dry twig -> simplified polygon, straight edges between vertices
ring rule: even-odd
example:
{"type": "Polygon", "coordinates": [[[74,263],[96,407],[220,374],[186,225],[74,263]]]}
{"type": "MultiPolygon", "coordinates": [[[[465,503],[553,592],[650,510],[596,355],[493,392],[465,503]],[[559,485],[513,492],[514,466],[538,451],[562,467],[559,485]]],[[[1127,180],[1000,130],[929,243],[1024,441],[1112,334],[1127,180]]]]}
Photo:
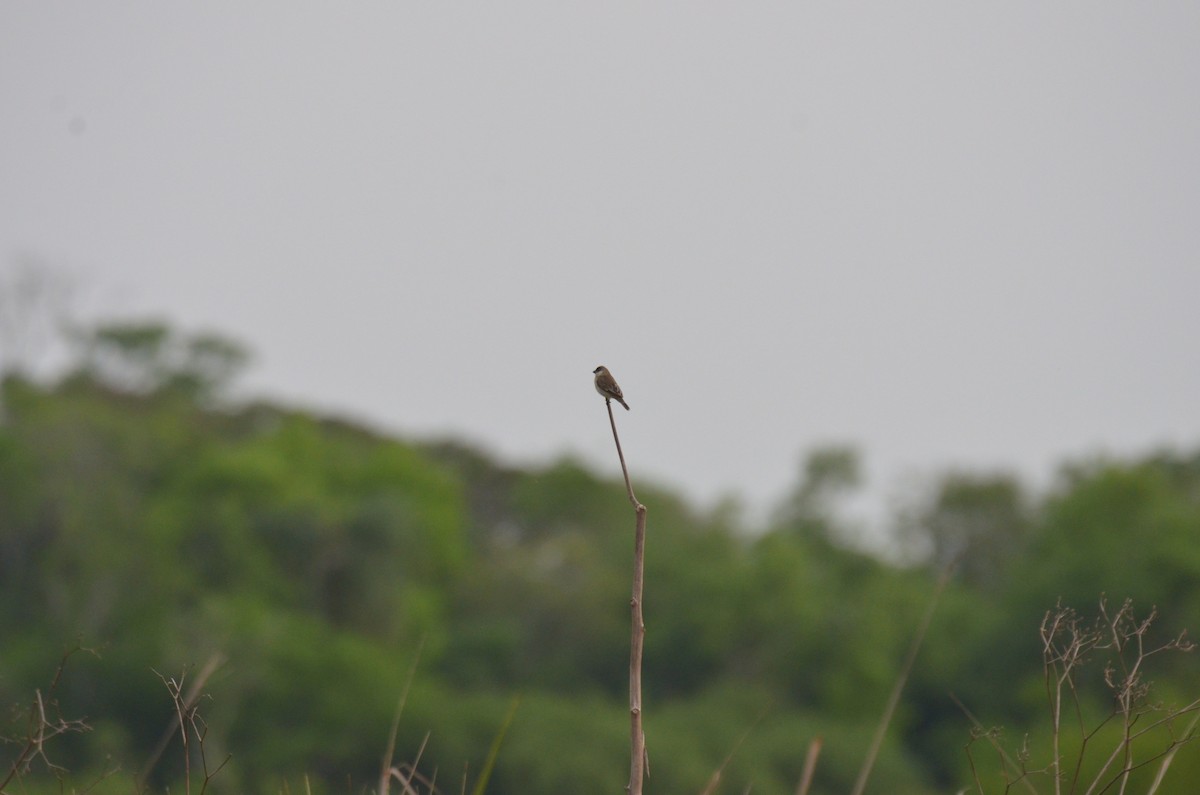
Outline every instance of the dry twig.
{"type": "MultiPolygon", "coordinates": [[[[395,710],[389,734],[389,739],[382,762],[378,792],[382,795],[389,795],[389,784],[394,773],[398,773],[392,763],[400,720],[420,658],[424,643],[423,639],[418,646],[395,710]]],[[[408,785],[406,781],[397,776],[403,785],[408,785]]]]}
{"type": "MultiPolygon", "coordinates": [[[[78,646],[63,653],[44,696],[41,689],[36,690],[34,699],[28,710],[28,728],[22,738],[5,738],[21,747],[0,783],[0,793],[5,792],[8,785],[28,773],[35,760],[40,759],[60,780],[65,770],[51,761],[46,751],[47,743],[58,736],[70,733],[83,733],[92,730],[84,719],[66,719],[59,713],[55,694],[68,661],[76,652],[83,651],[95,654],[93,650],[78,646]]],[[[106,771],[100,778],[106,778],[112,771],[106,771]]]]}
{"type": "Polygon", "coordinates": [[[852,792],[853,795],[861,795],[864,791],[868,780],[905,686],[933,617],[941,596],[954,570],[955,563],[951,562],[943,570],[929,603],[918,627],[889,697],[852,792]]]}
{"type": "MultiPolygon", "coordinates": [[[[1153,609],[1145,619],[1136,619],[1130,599],[1113,613],[1102,597],[1097,620],[1087,623],[1074,609],[1060,605],[1045,614],[1040,629],[1043,651],[1044,686],[1051,726],[1051,756],[1045,769],[1029,770],[1026,764],[1031,754],[1023,747],[1015,760],[1000,749],[995,730],[987,731],[963,708],[974,725],[972,741],[984,736],[1000,753],[1000,772],[1008,788],[1018,780],[1033,790],[1027,778],[1036,772],[1050,776],[1054,793],[1125,793],[1134,772],[1152,765],[1158,766],[1147,793],[1157,791],[1181,744],[1193,740],[1200,717],[1200,698],[1180,707],[1168,707],[1151,700],[1145,670],[1148,659],[1164,651],[1191,651],[1195,646],[1182,634],[1158,646],[1148,646],[1148,633],[1157,613],[1153,609]],[[1092,674],[1098,674],[1109,691],[1111,705],[1107,713],[1096,718],[1087,713],[1085,692],[1092,674]],[[1107,727],[1115,727],[1117,736],[1112,748],[1102,751],[1095,750],[1107,727]],[[1069,733],[1078,750],[1073,759],[1064,759],[1062,747],[1069,733]],[[1174,727],[1186,714],[1194,716],[1181,733],[1174,727]]],[[[976,773],[976,789],[982,793],[983,787],[976,773]]]]}
{"type": "Polygon", "coordinates": [[[196,716],[196,705],[202,693],[202,689],[212,675],[227,659],[222,653],[213,653],[198,674],[185,695],[181,693],[183,678],[177,683],[158,674],[160,678],[168,688],[175,705],[176,713],[169,721],[159,741],[135,781],[135,792],[143,792],[146,788],[148,778],[157,765],[176,731],[184,728],[183,737],[185,753],[185,766],[190,766],[189,739],[186,730],[188,722],[183,717],[190,713],[195,720],[196,716]]]}
{"type": "Polygon", "coordinates": [[[804,766],[801,777],[796,790],[796,795],[808,795],[815,772],[816,764],[823,745],[823,738],[818,736],[813,739],[810,743],[806,754],[804,766]]]}
{"type": "Polygon", "coordinates": [[[610,398],[605,400],[615,443],[622,469],[629,499],[634,508],[636,517],[635,532],[634,566],[631,603],[630,698],[631,742],[630,776],[627,792],[631,795],[641,795],[644,775],[649,775],[648,755],[646,751],[643,721],[641,675],[644,638],[645,631],[642,608],[644,573],[644,556],[646,509],[637,499],[634,493],[620,443],[610,398]]]}

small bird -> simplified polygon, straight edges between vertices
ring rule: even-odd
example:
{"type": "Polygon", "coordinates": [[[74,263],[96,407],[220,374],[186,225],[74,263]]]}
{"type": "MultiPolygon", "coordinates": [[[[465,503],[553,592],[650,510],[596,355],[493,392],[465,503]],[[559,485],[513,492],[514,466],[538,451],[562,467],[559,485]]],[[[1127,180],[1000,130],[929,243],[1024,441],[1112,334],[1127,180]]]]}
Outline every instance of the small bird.
{"type": "Polygon", "coordinates": [[[620,403],[627,411],[630,408],[623,398],[623,393],[616,381],[606,367],[602,366],[598,366],[593,372],[595,375],[594,383],[596,391],[606,398],[606,402],[614,399],[620,403]]]}

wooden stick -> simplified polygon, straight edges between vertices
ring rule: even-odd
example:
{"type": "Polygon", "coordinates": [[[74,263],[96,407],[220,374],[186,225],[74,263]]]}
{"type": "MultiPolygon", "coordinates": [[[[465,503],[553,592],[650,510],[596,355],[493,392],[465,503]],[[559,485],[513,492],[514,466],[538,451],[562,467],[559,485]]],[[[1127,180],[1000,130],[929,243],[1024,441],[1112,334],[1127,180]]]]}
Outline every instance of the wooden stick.
{"type": "Polygon", "coordinates": [[[644,560],[646,509],[637,499],[634,493],[620,443],[610,399],[606,399],[606,405],[629,499],[634,508],[636,517],[635,528],[634,566],[631,601],[630,689],[631,750],[629,783],[626,789],[630,795],[642,795],[644,776],[648,774],[648,758],[646,750],[643,723],[642,690],[642,661],[645,629],[642,608],[644,576],[644,560]]]}

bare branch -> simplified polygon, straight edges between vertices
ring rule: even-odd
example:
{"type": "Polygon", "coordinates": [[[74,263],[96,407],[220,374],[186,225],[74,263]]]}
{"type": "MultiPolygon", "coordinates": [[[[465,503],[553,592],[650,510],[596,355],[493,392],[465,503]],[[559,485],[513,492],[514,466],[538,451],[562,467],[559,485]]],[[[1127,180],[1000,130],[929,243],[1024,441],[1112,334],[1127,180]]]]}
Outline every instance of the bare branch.
{"type": "Polygon", "coordinates": [[[606,405],[629,499],[635,510],[635,531],[634,566],[631,601],[630,688],[631,751],[630,762],[630,776],[627,792],[631,795],[642,795],[643,779],[649,769],[643,724],[642,691],[642,660],[645,629],[642,608],[644,577],[644,557],[646,508],[636,499],[620,443],[611,402],[606,399],[606,405]]]}

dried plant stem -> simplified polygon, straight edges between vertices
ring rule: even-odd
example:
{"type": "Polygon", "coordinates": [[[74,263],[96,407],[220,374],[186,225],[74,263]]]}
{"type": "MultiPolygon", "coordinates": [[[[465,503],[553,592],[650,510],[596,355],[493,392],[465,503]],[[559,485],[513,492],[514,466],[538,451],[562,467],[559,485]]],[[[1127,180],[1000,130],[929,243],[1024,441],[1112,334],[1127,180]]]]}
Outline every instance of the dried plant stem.
{"type": "Polygon", "coordinates": [[[750,727],[746,729],[718,768],[714,771],[705,787],[699,795],[714,795],[720,782],[725,770],[731,762],[738,751],[753,729],[762,719],[767,712],[763,711],[750,727]]]}
{"type": "Polygon", "coordinates": [[[615,445],[617,450],[629,499],[635,510],[640,510],[644,512],[645,508],[638,501],[633,490],[627,468],[615,423],[615,419],[612,408],[611,400],[606,399],[606,405],[614,438],[615,445]]]}
{"type": "MultiPolygon", "coordinates": [[[[1155,776],[1145,795],[1154,795],[1158,790],[1175,756],[1182,743],[1175,743],[1163,757],[1155,776]]],[[[1197,713],[1189,723],[1187,728],[1183,735],[1184,739],[1194,737],[1198,721],[1200,721],[1200,713],[1197,713]]]]}
{"type": "Polygon", "coordinates": [[[192,713],[208,679],[224,664],[227,658],[220,651],[211,655],[194,680],[186,694],[179,693],[182,681],[176,682],[159,675],[170,691],[176,708],[176,713],[171,719],[147,761],[138,775],[135,784],[135,791],[140,793],[145,791],[149,777],[157,765],[176,731],[182,731],[185,756],[185,765],[190,773],[190,761],[189,738],[187,734],[187,716],[192,713]]]}
{"type": "Polygon", "coordinates": [[[394,769],[392,761],[393,760],[399,723],[421,655],[424,643],[423,637],[418,646],[408,672],[404,686],[398,700],[390,729],[388,742],[382,762],[378,792],[382,795],[389,795],[389,786],[394,769]]]}
{"type": "Polygon", "coordinates": [[[646,509],[637,499],[634,493],[620,443],[612,407],[611,400],[606,399],[606,405],[629,499],[634,508],[636,517],[634,555],[634,566],[631,603],[630,687],[631,752],[630,763],[630,776],[627,792],[631,795],[641,795],[643,788],[643,777],[648,774],[648,764],[643,723],[642,694],[642,661],[645,630],[642,611],[646,509]]]}
{"type": "Polygon", "coordinates": [[[904,688],[912,669],[926,633],[930,625],[941,595],[948,583],[954,568],[953,562],[944,568],[928,605],[916,632],[889,697],[851,795],[862,795],[904,688]]]}
{"type": "Polygon", "coordinates": [[[816,764],[823,745],[823,737],[815,737],[810,743],[807,752],[801,778],[797,786],[796,795],[808,795],[815,771],[816,764]]]}
{"type": "Polygon", "coordinates": [[[648,765],[643,724],[642,693],[642,661],[645,630],[642,607],[642,600],[644,576],[644,551],[646,508],[639,503],[636,507],[635,558],[631,602],[630,698],[631,738],[631,776],[628,790],[631,795],[641,795],[643,774],[648,773],[648,765]]]}
{"type": "MultiPolygon", "coordinates": [[[[1038,795],[1038,791],[1029,780],[1022,760],[1016,760],[1000,743],[997,738],[998,731],[988,731],[978,719],[955,694],[951,693],[948,695],[972,725],[972,742],[977,738],[984,738],[994,749],[1003,763],[1002,772],[1005,777],[1005,792],[1009,792],[1018,781],[1033,795],[1038,795]],[[1008,780],[1008,768],[1020,771],[1016,780],[1008,780]]],[[[984,790],[978,774],[970,748],[971,742],[966,747],[967,757],[977,789],[982,794],[984,790]]]]}
{"type": "Polygon", "coordinates": [[[47,701],[52,705],[52,712],[58,712],[54,697],[68,660],[79,650],[95,654],[93,650],[78,646],[65,652],[60,661],[44,697],[41,689],[35,690],[35,698],[28,711],[29,728],[25,737],[13,741],[22,746],[16,757],[7,770],[0,778],[0,793],[8,792],[7,786],[28,772],[33,761],[40,758],[48,769],[58,775],[64,770],[53,763],[47,755],[46,746],[50,739],[68,733],[80,733],[90,731],[91,727],[82,719],[63,719],[61,715],[53,717],[47,715],[47,701]]]}

